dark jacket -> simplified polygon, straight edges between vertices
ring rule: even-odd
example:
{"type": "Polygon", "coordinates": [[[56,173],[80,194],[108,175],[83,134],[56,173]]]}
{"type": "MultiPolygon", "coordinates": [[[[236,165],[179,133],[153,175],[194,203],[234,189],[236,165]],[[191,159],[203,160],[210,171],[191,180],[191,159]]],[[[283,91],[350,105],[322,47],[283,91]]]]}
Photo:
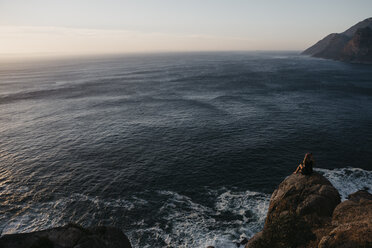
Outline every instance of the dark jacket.
{"type": "Polygon", "coordinates": [[[305,163],[304,167],[301,170],[301,174],[305,175],[309,175],[312,174],[313,170],[313,161],[308,161],[310,162],[305,163]]]}

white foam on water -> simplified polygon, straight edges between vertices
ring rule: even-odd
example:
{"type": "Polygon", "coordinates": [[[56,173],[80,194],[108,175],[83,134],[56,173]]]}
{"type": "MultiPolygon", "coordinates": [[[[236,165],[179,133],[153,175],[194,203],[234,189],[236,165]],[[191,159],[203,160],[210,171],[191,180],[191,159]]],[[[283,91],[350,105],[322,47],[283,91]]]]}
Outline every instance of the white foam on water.
{"type": "MultiPolygon", "coordinates": [[[[168,196],[167,200],[159,211],[164,213],[163,219],[171,224],[171,231],[162,229],[157,227],[155,236],[163,240],[167,247],[178,247],[182,248],[191,247],[197,247],[204,248],[208,246],[213,246],[217,248],[229,248],[237,247],[236,243],[240,239],[244,237],[250,238],[256,233],[262,230],[269,204],[270,195],[257,192],[247,191],[242,192],[226,189],[210,192],[210,195],[215,196],[214,206],[210,207],[204,206],[195,202],[189,197],[170,191],[160,191],[159,194],[168,196]],[[226,220],[217,218],[225,213],[236,215],[243,217],[240,219],[226,220]]],[[[336,188],[340,193],[343,201],[348,195],[362,189],[371,187],[372,183],[372,172],[357,168],[341,168],[332,170],[324,169],[315,169],[325,176],[336,188]]],[[[149,229],[146,231],[155,231],[149,229]]]]}
{"type": "Polygon", "coordinates": [[[330,170],[326,169],[317,168],[316,170],[327,178],[339,192],[342,200],[347,199],[347,196],[359,190],[366,189],[371,193],[372,179],[372,171],[369,171],[358,168],[354,168],[348,167],[350,168],[339,168],[330,170]]]}
{"type": "MultiPolygon", "coordinates": [[[[159,210],[159,216],[162,216],[162,220],[170,224],[168,229],[164,230],[159,227],[155,229],[143,229],[139,231],[145,233],[150,232],[163,241],[166,247],[178,247],[182,248],[191,247],[206,247],[211,245],[217,248],[236,248],[240,238],[245,237],[250,237],[262,228],[268,207],[269,201],[269,195],[261,193],[248,191],[242,192],[228,190],[221,193],[215,191],[211,192],[215,197],[215,201],[213,205],[209,207],[195,202],[189,197],[170,191],[157,191],[161,196],[167,196],[167,199],[159,210]],[[231,217],[224,218],[224,214],[231,217]]],[[[140,247],[136,240],[132,239],[134,247],[140,247]]],[[[147,247],[155,247],[150,245],[147,247]]],[[[137,231],[136,236],[139,236],[137,231]]]]}
{"type": "Polygon", "coordinates": [[[262,229],[266,216],[269,204],[270,195],[257,192],[248,191],[242,192],[235,192],[227,191],[219,196],[216,203],[216,209],[219,211],[230,211],[235,214],[243,216],[244,222],[241,228],[241,233],[249,237],[253,236],[254,234],[262,229]],[[250,211],[251,215],[247,216],[246,211],[250,211]],[[245,226],[244,223],[247,223],[245,226]]]}
{"type": "Polygon", "coordinates": [[[128,210],[132,210],[137,206],[147,204],[147,201],[136,197],[132,197],[131,200],[123,199],[101,199],[97,196],[93,197],[82,194],[75,193],[68,197],[62,197],[56,200],[45,202],[31,204],[27,203],[21,206],[12,206],[20,209],[17,213],[12,216],[7,216],[4,218],[0,218],[1,223],[0,226],[0,235],[30,232],[37,231],[67,224],[65,217],[68,206],[77,202],[88,202],[97,209],[104,207],[121,208],[128,210]]]}
{"type": "MultiPolygon", "coordinates": [[[[208,207],[193,201],[190,197],[171,191],[160,191],[156,192],[166,200],[157,211],[161,222],[152,226],[147,226],[144,220],[140,220],[135,224],[138,228],[127,233],[134,247],[154,247],[152,240],[160,241],[167,247],[205,247],[212,245],[218,248],[235,248],[241,237],[249,237],[262,228],[269,201],[269,195],[250,191],[241,192],[223,189],[218,191],[210,190],[209,194],[214,202],[208,207]],[[134,237],[146,237],[145,245],[139,243],[134,237]]],[[[20,210],[11,216],[6,216],[0,228],[2,235],[16,233],[32,232],[67,224],[66,213],[72,205],[81,202],[88,202],[94,209],[111,208],[118,208],[130,211],[141,205],[149,206],[149,202],[136,196],[132,196],[127,199],[101,199],[96,196],[89,196],[82,194],[73,194],[68,197],[62,197],[52,201],[37,203],[27,203],[23,206],[18,206],[20,210]]],[[[92,223],[84,223],[88,226],[92,223]]]]}
{"type": "MultiPolygon", "coordinates": [[[[204,248],[208,246],[213,246],[217,248],[237,248],[236,244],[243,237],[249,238],[262,229],[266,216],[269,204],[270,195],[258,192],[222,188],[217,190],[207,190],[209,204],[204,205],[187,196],[171,191],[158,191],[153,193],[159,195],[159,199],[164,199],[163,203],[158,207],[155,219],[157,219],[155,224],[148,224],[146,219],[141,219],[142,216],[138,216],[137,222],[133,224],[136,228],[126,232],[134,247],[175,247],[184,248],[189,247],[204,248]]],[[[68,197],[64,197],[48,202],[26,204],[22,206],[12,206],[18,210],[14,215],[6,214],[0,218],[0,229],[2,235],[7,234],[36,231],[66,224],[65,214],[71,206],[80,202],[87,203],[95,209],[124,209],[128,211],[136,211],[137,206],[151,207],[150,202],[137,196],[132,196],[127,198],[109,199],[102,199],[97,196],[89,196],[82,194],[73,194],[68,197]]],[[[340,193],[343,200],[350,194],[362,189],[372,187],[372,172],[357,168],[342,168],[330,170],[329,169],[315,169],[325,176],[336,188],[340,193]]],[[[9,193],[10,188],[3,185],[3,192],[9,193]]],[[[27,187],[16,189],[21,192],[27,191],[27,187]]],[[[82,218],[95,218],[89,215],[82,218]]]]}

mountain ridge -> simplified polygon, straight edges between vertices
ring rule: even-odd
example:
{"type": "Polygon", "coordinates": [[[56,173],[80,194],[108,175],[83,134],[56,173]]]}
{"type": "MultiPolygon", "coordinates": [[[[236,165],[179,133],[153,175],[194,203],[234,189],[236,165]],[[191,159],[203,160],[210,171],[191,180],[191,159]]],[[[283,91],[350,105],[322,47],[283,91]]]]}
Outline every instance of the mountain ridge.
{"type": "Polygon", "coordinates": [[[372,63],[372,17],[359,22],[351,27],[345,31],[341,33],[332,33],[328,35],[321,40],[316,43],[301,53],[307,55],[314,57],[337,60],[349,62],[360,63],[372,63]]]}

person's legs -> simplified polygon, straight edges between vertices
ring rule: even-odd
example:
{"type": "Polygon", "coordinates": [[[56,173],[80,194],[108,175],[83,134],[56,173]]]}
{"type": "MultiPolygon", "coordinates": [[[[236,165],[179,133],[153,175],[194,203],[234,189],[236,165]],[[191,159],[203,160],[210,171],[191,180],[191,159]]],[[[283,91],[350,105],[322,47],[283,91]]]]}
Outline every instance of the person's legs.
{"type": "Polygon", "coordinates": [[[296,174],[299,172],[301,172],[302,168],[303,168],[301,163],[297,168],[295,172],[293,173],[296,174]]]}

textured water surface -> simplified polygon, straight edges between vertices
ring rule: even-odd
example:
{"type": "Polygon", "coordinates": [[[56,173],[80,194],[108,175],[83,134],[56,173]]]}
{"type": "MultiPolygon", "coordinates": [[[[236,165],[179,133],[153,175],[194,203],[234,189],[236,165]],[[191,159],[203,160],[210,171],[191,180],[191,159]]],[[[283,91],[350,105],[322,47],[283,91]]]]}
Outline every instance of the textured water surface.
{"type": "Polygon", "coordinates": [[[372,149],[372,67],[304,57],[293,53],[263,53],[207,53],[132,55],[111,57],[51,59],[45,60],[1,60],[0,65],[0,230],[3,234],[37,230],[72,222],[76,222],[86,226],[100,224],[117,226],[127,233],[135,247],[205,247],[210,244],[219,247],[236,247],[233,242],[245,235],[249,237],[262,228],[271,192],[298,164],[306,151],[313,151],[319,169],[340,191],[343,198],[354,191],[372,185],[370,154],[372,149]]]}

